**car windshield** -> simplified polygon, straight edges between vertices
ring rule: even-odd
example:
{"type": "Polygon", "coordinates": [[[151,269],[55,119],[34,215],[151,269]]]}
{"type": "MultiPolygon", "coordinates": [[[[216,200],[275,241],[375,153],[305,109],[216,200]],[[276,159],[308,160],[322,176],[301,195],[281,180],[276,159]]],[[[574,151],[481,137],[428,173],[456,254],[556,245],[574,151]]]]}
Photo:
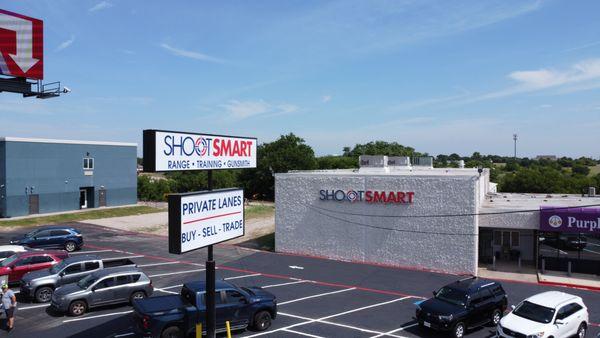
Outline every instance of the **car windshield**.
{"type": "Polygon", "coordinates": [[[465,292],[448,287],[443,287],[435,294],[435,298],[452,304],[461,306],[465,306],[467,298],[465,292]]]}
{"type": "Polygon", "coordinates": [[[25,233],[25,237],[34,237],[36,233],[37,234],[39,231],[40,230],[35,230],[30,232],[26,234],[25,233]]]}
{"type": "Polygon", "coordinates": [[[81,289],[86,289],[98,280],[98,278],[92,275],[88,275],[79,281],[77,284],[81,289]]]}
{"type": "Polygon", "coordinates": [[[536,322],[543,323],[550,323],[554,315],[555,310],[554,309],[542,306],[526,301],[525,301],[520,304],[514,309],[513,314],[536,322]]]}
{"type": "Polygon", "coordinates": [[[18,259],[18,257],[17,255],[13,255],[0,262],[0,266],[3,267],[9,266],[10,265],[18,259]]]}
{"type": "Polygon", "coordinates": [[[60,271],[67,266],[68,263],[64,260],[59,263],[55,265],[51,268],[49,269],[52,274],[56,274],[60,271]]]}

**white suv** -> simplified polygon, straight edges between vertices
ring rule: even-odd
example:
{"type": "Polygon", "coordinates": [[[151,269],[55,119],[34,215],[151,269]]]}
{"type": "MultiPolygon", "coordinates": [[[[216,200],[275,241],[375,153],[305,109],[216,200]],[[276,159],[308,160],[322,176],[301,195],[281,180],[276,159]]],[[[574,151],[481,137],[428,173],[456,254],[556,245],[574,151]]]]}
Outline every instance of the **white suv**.
{"type": "Polygon", "coordinates": [[[585,337],[589,318],[587,308],[580,297],[556,291],[550,291],[535,295],[523,301],[512,310],[509,314],[502,318],[497,328],[497,337],[518,338],[560,338],[576,336],[580,338],[585,337]]]}

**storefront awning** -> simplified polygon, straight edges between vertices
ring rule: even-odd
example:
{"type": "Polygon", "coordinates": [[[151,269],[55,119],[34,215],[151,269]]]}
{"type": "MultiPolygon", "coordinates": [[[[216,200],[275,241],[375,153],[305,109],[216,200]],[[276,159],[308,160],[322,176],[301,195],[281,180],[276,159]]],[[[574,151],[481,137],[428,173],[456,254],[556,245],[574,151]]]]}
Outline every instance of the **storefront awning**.
{"type": "Polygon", "coordinates": [[[540,231],[552,231],[574,233],[595,233],[600,234],[600,208],[575,208],[553,207],[540,207],[540,231]]]}

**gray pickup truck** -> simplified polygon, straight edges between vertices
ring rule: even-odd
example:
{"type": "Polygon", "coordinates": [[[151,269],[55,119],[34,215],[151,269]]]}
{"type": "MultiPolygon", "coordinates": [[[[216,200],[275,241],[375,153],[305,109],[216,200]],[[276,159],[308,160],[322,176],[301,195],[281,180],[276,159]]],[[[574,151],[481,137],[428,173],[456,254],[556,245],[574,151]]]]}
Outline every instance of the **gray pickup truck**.
{"type": "Polygon", "coordinates": [[[20,283],[20,294],[26,298],[33,298],[40,303],[49,302],[55,289],[63,285],[76,282],[96,271],[120,267],[134,267],[138,266],[134,262],[127,258],[100,259],[97,255],[81,255],[67,258],[49,269],[30,272],[23,276],[20,283]]]}

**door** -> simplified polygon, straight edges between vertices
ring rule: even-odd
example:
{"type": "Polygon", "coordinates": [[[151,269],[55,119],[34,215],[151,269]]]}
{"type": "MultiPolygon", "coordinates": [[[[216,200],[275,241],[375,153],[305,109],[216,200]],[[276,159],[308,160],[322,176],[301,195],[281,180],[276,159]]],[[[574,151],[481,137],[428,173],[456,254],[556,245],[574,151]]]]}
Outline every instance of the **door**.
{"type": "Polygon", "coordinates": [[[114,302],[124,302],[128,301],[130,296],[133,291],[131,275],[123,275],[115,277],[115,281],[114,302]]]}
{"type": "Polygon", "coordinates": [[[224,296],[224,291],[217,291],[215,296],[216,318],[216,324],[217,328],[225,328],[225,321],[230,320],[229,314],[231,310],[229,309],[228,304],[226,304],[224,300],[225,294],[224,296]]]}
{"type": "Polygon", "coordinates": [[[579,311],[582,308],[576,303],[571,303],[560,308],[556,316],[556,320],[562,321],[562,324],[555,324],[561,337],[566,337],[575,335],[577,331],[579,325],[581,321],[581,314],[579,311]],[[579,318],[577,318],[578,312],[579,312],[579,318]]]}
{"type": "Polygon", "coordinates": [[[100,189],[99,192],[99,207],[106,207],[107,203],[106,196],[106,189],[100,189]]]}
{"type": "Polygon", "coordinates": [[[90,307],[102,305],[107,304],[112,302],[114,298],[114,289],[115,282],[114,277],[106,277],[98,282],[92,287],[92,291],[90,297],[90,307]]]}
{"type": "Polygon", "coordinates": [[[38,214],[39,212],[39,194],[33,194],[29,195],[29,214],[38,214]]]}
{"type": "Polygon", "coordinates": [[[248,303],[245,296],[236,290],[225,290],[225,318],[230,321],[231,326],[244,325],[248,323],[249,318],[249,314],[246,314],[247,310],[247,305],[248,303]]]}
{"type": "Polygon", "coordinates": [[[51,237],[51,231],[49,230],[38,231],[34,236],[34,240],[28,244],[28,246],[33,247],[40,248],[44,248],[52,246],[51,237]]]}
{"type": "Polygon", "coordinates": [[[24,274],[30,271],[29,268],[32,262],[33,257],[26,257],[21,259],[14,263],[11,270],[9,277],[9,282],[17,282],[22,278],[24,274]]]}
{"type": "Polygon", "coordinates": [[[494,308],[493,296],[489,289],[483,289],[474,294],[470,302],[470,307],[469,311],[471,316],[470,326],[476,326],[486,322],[491,318],[491,314],[494,308]]]}
{"type": "Polygon", "coordinates": [[[51,229],[50,234],[49,246],[53,247],[62,248],[64,245],[68,236],[70,235],[70,232],[65,230],[52,230],[51,229]]]}
{"type": "Polygon", "coordinates": [[[87,274],[82,270],[82,263],[74,263],[65,268],[60,274],[57,286],[60,285],[77,282],[87,274]]]}
{"type": "Polygon", "coordinates": [[[85,189],[80,189],[80,209],[85,209],[88,207],[87,198],[87,190],[85,189]]]}

